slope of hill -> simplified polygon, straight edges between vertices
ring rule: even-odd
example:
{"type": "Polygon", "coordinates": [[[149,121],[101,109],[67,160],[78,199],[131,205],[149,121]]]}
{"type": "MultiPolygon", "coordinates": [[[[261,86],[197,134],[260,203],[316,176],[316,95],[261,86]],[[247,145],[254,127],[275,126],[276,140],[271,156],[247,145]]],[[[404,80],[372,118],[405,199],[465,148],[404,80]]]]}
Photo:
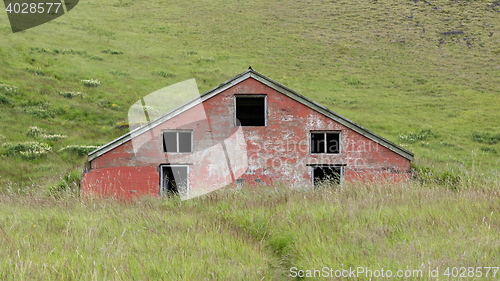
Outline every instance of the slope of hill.
{"type": "Polygon", "coordinates": [[[139,98],[168,85],[195,77],[202,93],[251,66],[260,72],[415,153],[418,164],[498,177],[500,142],[500,61],[500,2],[476,1],[270,1],[174,1],[95,0],[82,2],[67,14],[47,24],[14,34],[10,30],[6,13],[0,13],[0,133],[1,150],[0,183],[4,189],[51,185],[64,174],[82,169],[86,147],[75,147],[60,151],[69,145],[92,146],[106,143],[124,133],[128,108],[139,98]],[[39,142],[28,146],[39,153],[30,153],[22,144],[28,141],[39,142]],[[81,81],[96,79],[101,83],[95,87],[81,81]]]}

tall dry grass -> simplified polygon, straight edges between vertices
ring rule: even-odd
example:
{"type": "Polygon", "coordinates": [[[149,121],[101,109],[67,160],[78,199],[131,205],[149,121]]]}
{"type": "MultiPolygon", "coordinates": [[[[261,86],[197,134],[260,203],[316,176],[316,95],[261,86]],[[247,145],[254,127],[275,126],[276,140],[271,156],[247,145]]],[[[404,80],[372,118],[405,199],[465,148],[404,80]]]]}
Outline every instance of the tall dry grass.
{"type": "Polygon", "coordinates": [[[105,199],[83,200],[70,191],[59,192],[57,196],[34,192],[27,195],[5,194],[0,197],[0,246],[3,258],[0,262],[0,278],[10,280],[52,279],[203,280],[264,280],[290,279],[290,268],[307,269],[362,267],[377,269],[421,269],[455,267],[499,266],[500,243],[498,239],[500,228],[500,184],[493,181],[485,184],[452,186],[413,180],[408,185],[345,184],[341,187],[328,186],[312,189],[291,189],[283,185],[253,188],[225,189],[191,200],[143,198],[128,202],[105,199]]]}

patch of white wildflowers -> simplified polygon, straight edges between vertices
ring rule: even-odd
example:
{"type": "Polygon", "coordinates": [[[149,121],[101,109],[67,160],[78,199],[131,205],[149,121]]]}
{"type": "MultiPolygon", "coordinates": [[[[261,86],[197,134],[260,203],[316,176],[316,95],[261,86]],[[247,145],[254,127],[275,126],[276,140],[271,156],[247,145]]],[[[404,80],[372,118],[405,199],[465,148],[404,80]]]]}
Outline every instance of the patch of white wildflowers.
{"type": "Polygon", "coordinates": [[[85,86],[90,87],[95,87],[99,86],[101,82],[96,79],[97,80],[91,79],[87,80],[81,80],[81,81],[85,86]]]}

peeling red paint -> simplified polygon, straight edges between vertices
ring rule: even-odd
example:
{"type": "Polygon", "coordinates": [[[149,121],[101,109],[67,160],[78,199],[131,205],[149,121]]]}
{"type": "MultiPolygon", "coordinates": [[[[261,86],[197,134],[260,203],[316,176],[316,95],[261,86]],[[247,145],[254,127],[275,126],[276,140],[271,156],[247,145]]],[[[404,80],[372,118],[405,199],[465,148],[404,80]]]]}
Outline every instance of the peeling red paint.
{"type": "Polygon", "coordinates": [[[158,188],[159,180],[158,173],[154,167],[111,167],[92,170],[85,174],[81,183],[81,194],[84,196],[111,196],[123,199],[131,199],[131,198],[143,195],[152,195],[154,196],[158,194],[158,188]]]}
{"type": "Polygon", "coordinates": [[[246,184],[272,184],[277,181],[289,183],[294,186],[311,184],[311,167],[305,164],[320,164],[331,163],[345,165],[343,171],[343,181],[374,180],[407,181],[410,170],[410,160],[297,101],[252,78],[249,78],[198,105],[170,119],[134,140],[142,144],[141,149],[134,154],[132,141],[128,141],[91,161],[91,171],[85,174],[82,180],[82,194],[94,193],[105,196],[121,196],[128,198],[142,194],[159,194],[159,165],[170,163],[190,163],[189,177],[190,185],[199,186],[212,179],[228,182],[232,181],[230,172],[224,170],[221,164],[227,161],[217,148],[239,128],[235,127],[234,94],[264,94],[267,98],[267,127],[241,127],[246,141],[248,168],[241,177],[246,184]],[[161,130],[178,128],[193,130],[193,150],[205,150],[207,155],[194,154],[167,154],[162,151],[161,130]],[[309,145],[310,130],[324,130],[341,131],[341,154],[311,155],[309,145]],[[206,119],[199,116],[202,111],[206,114],[206,119]],[[210,171],[223,171],[215,175],[210,171]]]}

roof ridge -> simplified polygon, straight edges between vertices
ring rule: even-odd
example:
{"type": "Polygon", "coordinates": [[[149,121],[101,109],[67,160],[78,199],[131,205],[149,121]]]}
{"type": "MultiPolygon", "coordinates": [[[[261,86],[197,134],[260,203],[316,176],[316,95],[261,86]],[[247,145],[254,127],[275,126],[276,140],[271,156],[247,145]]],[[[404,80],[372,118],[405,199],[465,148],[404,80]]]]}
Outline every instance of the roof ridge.
{"type": "Polygon", "coordinates": [[[145,125],[135,129],[127,133],[91,152],[88,155],[90,161],[109,151],[131,139],[129,137],[133,134],[139,135],[152,128],[189,109],[198,104],[197,101],[203,102],[208,99],[218,94],[231,86],[235,85],[249,78],[253,78],[264,84],[289,97],[328,117],[377,143],[402,156],[411,161],[415,158],[413,153],[376,134],[365,128],[298,93],[262,74],[249,67],[247,70],[205,92],[198,97],[168,112],[149,122],[145,125]]]}

